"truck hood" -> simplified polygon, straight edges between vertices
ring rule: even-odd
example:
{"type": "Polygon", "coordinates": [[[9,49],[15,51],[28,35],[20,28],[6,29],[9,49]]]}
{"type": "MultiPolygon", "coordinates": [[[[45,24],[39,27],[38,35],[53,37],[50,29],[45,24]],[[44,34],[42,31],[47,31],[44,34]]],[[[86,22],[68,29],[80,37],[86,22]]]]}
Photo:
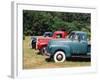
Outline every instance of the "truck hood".
{"type": "Polygon", "coordinates": [[[44,43],[42,42],[47,42],[53,38],[50,37],[40,37],[38,38],[38,42],[44,43]]]}
{"type": "Polygon", "coordinates": [[[50,39],[49,45],[59,45],[68,44],[73,41],[69,39],[55,39],[57,40],[53,39],[51,41],[50,39]]]}

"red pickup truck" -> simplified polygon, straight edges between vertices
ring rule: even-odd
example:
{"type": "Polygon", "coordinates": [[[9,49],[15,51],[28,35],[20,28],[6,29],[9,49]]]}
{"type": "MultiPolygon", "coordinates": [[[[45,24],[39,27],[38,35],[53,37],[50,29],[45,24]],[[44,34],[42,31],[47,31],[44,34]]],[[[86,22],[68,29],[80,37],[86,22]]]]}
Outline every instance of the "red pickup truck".
{"type": "Polygon", "coordinates": [[[63,31],[55,31],[52,36],[53,37],[41,37],[37,39],[36,46],[36,50],[37,48],[40,52],[40,53],[44,54],[46,50],[46,46],[47,46],[49,41],[52,39],[65,38],[67,38],[65,37],[69,34],[67,32],[63,31]]]}

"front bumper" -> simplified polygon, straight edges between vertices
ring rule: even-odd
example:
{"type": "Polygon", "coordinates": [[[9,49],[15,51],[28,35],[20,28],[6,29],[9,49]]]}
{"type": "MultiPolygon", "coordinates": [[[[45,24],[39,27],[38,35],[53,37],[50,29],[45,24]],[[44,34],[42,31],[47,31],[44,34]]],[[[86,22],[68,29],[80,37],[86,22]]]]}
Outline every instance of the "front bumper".
{"type": "Polygon", "coordinates": [[[50,59],[51,57],[50,53],[45,53],[44,57],[45,55],[45,59],[50,59]]]}

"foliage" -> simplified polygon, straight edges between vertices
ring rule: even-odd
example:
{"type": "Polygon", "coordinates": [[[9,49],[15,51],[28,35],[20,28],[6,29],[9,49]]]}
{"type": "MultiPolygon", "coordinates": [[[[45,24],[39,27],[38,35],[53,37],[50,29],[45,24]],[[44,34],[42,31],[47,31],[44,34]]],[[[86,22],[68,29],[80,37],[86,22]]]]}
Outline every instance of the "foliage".
{"type": "Polygon", "coordinates": [[[91,14],[87,13],[71,13],[65,12],[67,13],[63,12],[55,12],[39,11],[23,10],[23,35],[28,36],[37,35],[41,35],[46,31],[51,31],[53,32],[57,30],[64,30],[68,32],[75,30],[81,31],[85,31],[88,32],[89,36],[90,34],[90,27],[91,21],[90,23],[91,19],[90,21],[91,17],[91,14]]]}

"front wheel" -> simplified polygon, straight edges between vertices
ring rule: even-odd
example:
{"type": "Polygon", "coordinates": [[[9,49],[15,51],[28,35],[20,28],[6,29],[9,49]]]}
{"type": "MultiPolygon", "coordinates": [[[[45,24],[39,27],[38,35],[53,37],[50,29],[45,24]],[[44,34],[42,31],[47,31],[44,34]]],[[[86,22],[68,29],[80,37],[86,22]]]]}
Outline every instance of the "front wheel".
{"type": "Polygon", "coordinates": [[[54,55],[54,61],[57,62],[64,62],[66,58],[65,53],[62,51],[57,51],[54,55]]]}
{"type": "Polygon", "coordinates": [[[41,49],[41,53],[44,55],[46,52],[46,46],[45,46],[41,49]]]}

